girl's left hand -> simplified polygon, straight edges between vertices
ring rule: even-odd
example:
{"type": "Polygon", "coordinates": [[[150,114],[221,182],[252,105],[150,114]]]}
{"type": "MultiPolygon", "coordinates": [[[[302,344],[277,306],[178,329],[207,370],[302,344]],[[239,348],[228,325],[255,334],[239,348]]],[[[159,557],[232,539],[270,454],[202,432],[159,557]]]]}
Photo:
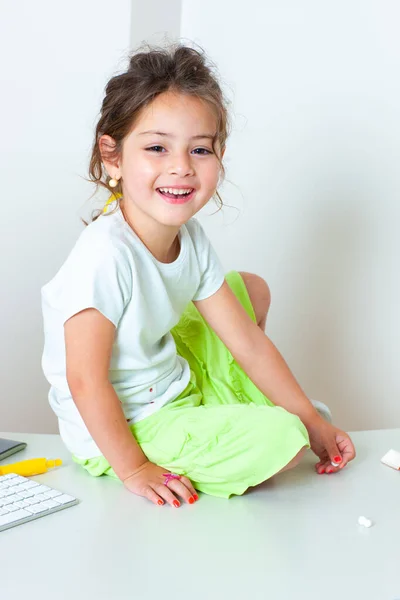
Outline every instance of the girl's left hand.
{"type": "Polygon", "coordinates": [[[311,447],[313,451],[320,459],[315,468],[318,474],[328,473],[327,474],[336,472],[345,467],[356,455],[354,446],[350,438],[346,433],[324,420],[319,416],[311,425],[307,427],[310,439],[311,447]],[[331,461],[341,463],[338,467],[332,466],[331,461]]]}

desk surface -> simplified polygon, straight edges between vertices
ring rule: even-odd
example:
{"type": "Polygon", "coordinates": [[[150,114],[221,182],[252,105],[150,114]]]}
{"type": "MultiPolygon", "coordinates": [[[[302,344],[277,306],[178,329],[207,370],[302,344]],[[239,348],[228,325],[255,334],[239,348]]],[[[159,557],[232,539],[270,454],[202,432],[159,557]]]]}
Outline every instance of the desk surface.
{"type": "Polygon", "coordinates": [[[80,504],[69,509],[0,533],[1,592],[7,592],[3,597],[18,600],[32,596],[47,600],[126,600],[217,600],[400,600],[400,473],[381,464],[380,459],[391,447],[400,451],[400,429],[352,433],[358,454],[357,459],[339,475],[319,476],[313,472],[314,457],[310,452],[298,468],[282,474],[242,496],[227,500],[201,495],[198,503],[175,509],[167,506],[157,507],[127,492],[120,483],[105,477],[93,479],[71,461],[59,437],[54,435],[0,433],[0,437],[27,441],[27,449],[5,460],[10,462],[38,456],[61,457],[65,465],[34,479],[80,498],[80,504]],[[367,530],[356,523],[360,514],[371,518],[375,525],[367,530]]]}

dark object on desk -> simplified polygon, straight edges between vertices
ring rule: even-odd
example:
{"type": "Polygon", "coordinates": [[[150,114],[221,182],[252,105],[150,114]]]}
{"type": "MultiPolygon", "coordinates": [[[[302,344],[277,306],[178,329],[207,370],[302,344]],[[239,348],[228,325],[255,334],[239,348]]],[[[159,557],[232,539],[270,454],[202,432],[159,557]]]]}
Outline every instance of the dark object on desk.
{"type": "Polygon", "coordinates": [[[26,448],[27,444],[24,442],[20,442],[13,440],[3,439],[5,438],[0,438],[0,461],[17,452],[22,450],[26,448]]]}

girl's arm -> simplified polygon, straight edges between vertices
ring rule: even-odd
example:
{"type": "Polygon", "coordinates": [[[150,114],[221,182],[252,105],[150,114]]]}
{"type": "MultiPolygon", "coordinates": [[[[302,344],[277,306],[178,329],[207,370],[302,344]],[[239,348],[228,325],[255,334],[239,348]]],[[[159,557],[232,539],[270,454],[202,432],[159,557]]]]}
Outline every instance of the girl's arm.
{"type": "Polygon", "coordinates": [[[108,373],[115,333],[115,326],[96,309],[90,308],[75,315],[66,322],[64,327],[66,350],[66,359],[67,381],[74,401],[90,433],[97,445],[120,479],[124,480],[148,460],[130,431],[118,397],[108,378],[108,373]]]}
{"type": "Polygon", "coordinates": [[[195,302],[196,307],[230,351],[233,356],[259,389],[275,404],[298,416],[307,428],[310,437],[311,447],[320,460],[315,466],[318,473],[331,473],[341,469],[356,456],[354,446],[347,434],[321,418],[298,384],[281,355],[266,335],[250,318],[229,287],[226,281],[215,294],[207,299],[195,302]]]}
{"type": "Polygon", "coordinates": [[[155,504],[161,505],[166,502],[176,507],[180,505],[177,496],[182,497],[186,502],[193,503],[197,498],[196,493],[190,481],[184,476],[165,485],[164,475],[167,470],[150,462],[141,449],[129,428],[118,397],[108,377],[109,368],[115,333],[115,326],[96,309],[91,308],[82,311],[70,318],[64,325],[67,380],[74,401],[90,433],[100,450],[129,491],[147,498],[155,504]]]}
{"type": "Polygon", "coordinates": [[[299,416],[306,426],[311,426],[314,420],[318,418],[318,413],[306,396],[292,374],[283,358],[269,338],[265,334],[250,318],[226,282],[217,292],[207,299],[195,302],[197,309],[227,347],[235,359],[258,388],[275,404],[283,407],[290,412],[299,416]]]}

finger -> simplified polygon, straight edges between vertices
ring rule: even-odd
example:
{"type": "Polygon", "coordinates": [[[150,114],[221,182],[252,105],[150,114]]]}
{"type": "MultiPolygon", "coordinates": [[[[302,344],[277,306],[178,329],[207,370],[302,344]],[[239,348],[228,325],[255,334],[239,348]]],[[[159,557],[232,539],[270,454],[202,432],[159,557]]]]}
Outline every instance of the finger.
{"type": "Polygon", "coordinates": [[[163,484],[155,484],[154,488],[161,498],[165,500],[167,503],[176,508],[180,508],[180,503],[179,501],[169,488],[169,487],[162,483],[163,484]]]}
{"type": "Polygon", "coordinates": [[[343,467],[356,457],[356,452],[353,444],[350,438],[346,435],[341,435],[337,436],[337,440],[341,453],[342,457],[342,461],[339,468],[345,468],[343,467]]]}
{"type": "Polygon", "coordinates": [[[160,506],[164,505],[164,501],[151,487],[147,487],[143,495],[152,502],[152,503],[160,506]]]}
{"type": "Polygon", "coordinates": [[[325,444],[325,448],[328,454],[330,461],[330,462],[341,463],[342,461],[342,455],[338,446],[336,442],[336,436],[334,437],[330,437],[326,440],[325,444]]]}
{"type": "Polygon", "coordinates": [[[195,499],[198,499],[198,496],[196,491],[193,485],[189,479],[185,476],[181,476],[181,480],[184,485],[188,488],[192,495],[195,499]]]}
{"type": "Polygon", "coordinates": [[[332,464],[331,463],[326,466],[325,473],[329,475],[335,473],[339,471],[339,466],[332,466],[332,464]]]}
{"type": "Polygon", "coordinates": [[[330,463],[329,458],[326,452],[322,452],[319,456],[319,460],[316,464],[315,466],[317,473],[321,474],[319,473],[325,472],[325,468],[329,462],[330,465],[330,463]]]}
{"type": "Polygon", "coordinates": [[[168,482],[168,488],[181,497],[185,501],[188,503],[193,504],[195,500],[191,491],[186,486],[181,479],[173,479],[168,482]]]}
{"type": "Polygon", "coordinates": [[[322,468],[325,468],[328,462],[330,465],[330,461],[329,460],[325,458],[321,458],[319,462],[317,464],[316,462],[315,468],[317,472],[322,468]]]}
{"type": "Polygon", "coordinates": [[[318,468],[317,472],[319,473],[317,474],[322,474],[326,473],[326,469],[331,465],[330,461],[325,461],[321,463],[321,464],[318,468]]]}

